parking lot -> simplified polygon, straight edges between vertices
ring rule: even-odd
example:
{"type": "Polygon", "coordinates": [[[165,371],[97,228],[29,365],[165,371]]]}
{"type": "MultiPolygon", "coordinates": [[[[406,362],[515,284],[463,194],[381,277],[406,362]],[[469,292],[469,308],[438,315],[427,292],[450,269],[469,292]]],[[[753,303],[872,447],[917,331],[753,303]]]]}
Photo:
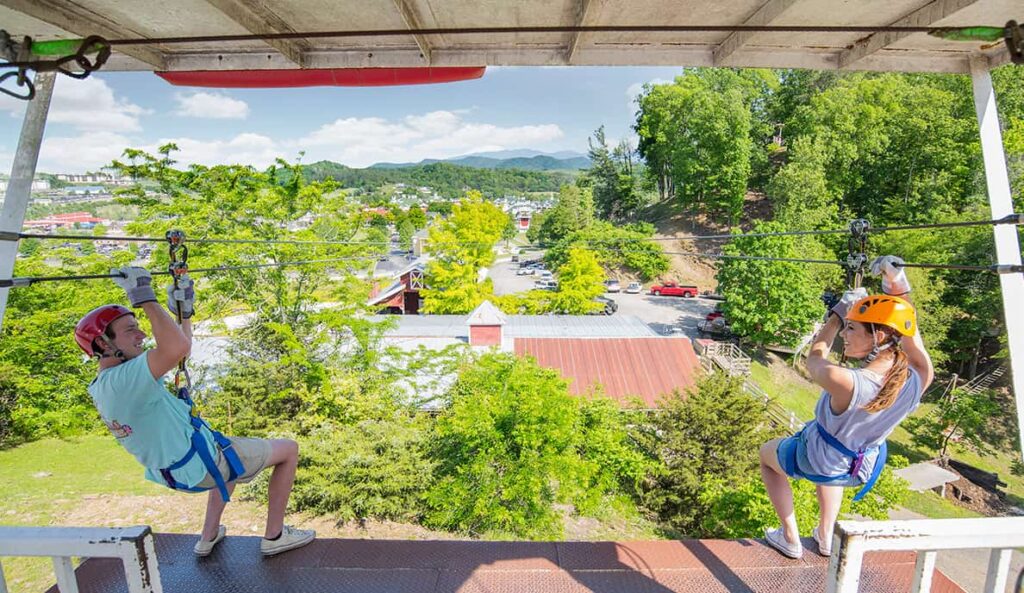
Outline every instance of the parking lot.
{"type": "MultiPolygon", "coordinates": [[[[667,335],[680,331],[690,338],[698,338],[697,323],[713,310],[719,301],[701,298],[689,298],[660,296],[656,297],[645,293],[639,294],[621,293],[605,293],[604,296],[613,300],[619,305],[617,315],[633,315],[644,321],[656,332],[667,335]]],[[[519,265],[506,261],[495,264],[490,270],[489,276],[493,280],[495,295],[501,295],[522,292],[533,288],[538,276],[516,276],[519,265]]]]}

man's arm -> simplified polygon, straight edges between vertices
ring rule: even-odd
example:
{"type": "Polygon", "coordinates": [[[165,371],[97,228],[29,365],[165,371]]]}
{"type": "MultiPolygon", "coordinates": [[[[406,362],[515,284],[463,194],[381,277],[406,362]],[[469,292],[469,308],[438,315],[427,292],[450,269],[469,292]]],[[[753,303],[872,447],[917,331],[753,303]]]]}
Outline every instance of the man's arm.
{"type": "Polygon", "coordinates": [[[848,408],[853,396],[854,383],[853,378],[849,370],[830,362],[828,358],[832,345],[843,325],[839,315],[830,315],[828,321],[813,340],[806,362],[806,367],[813,380],[831,395],[830,406],[834,414],[840,414],[848,408]]]}
{"type": "Polygon", "coordinates": [[[147,353],[147,361],[152,375],[158,379],[177,366],[179,362],[190,350],[191,340],[157,301],[151,301],[142,304],[142,308],[151,325],[153,336],[157,346],[147,353]]]}

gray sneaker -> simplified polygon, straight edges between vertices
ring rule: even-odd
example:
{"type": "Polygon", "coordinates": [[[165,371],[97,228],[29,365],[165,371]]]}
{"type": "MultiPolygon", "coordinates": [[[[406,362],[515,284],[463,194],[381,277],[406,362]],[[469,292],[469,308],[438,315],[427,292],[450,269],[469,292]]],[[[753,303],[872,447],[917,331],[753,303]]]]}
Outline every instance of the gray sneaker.
{"type": "Polygon", "coordinates": [[[297,529],[291,526],[285,525],[279,538],[275,540],[262,539],[260,546],[261,553],[265,556],[270,556],[278,554],[301,547],[313,541],[316,535],[314,530],[307,530],[297,529]]]}
{"type": "Polygon", "coordinates": [[[216,537],[211,541],[206,541],[201,538],[194,546],[194,554],[201,557],[209,555],[217,544],[225,538],[226,534],[226,528],[224,525],[220,525],[216,537]]]}

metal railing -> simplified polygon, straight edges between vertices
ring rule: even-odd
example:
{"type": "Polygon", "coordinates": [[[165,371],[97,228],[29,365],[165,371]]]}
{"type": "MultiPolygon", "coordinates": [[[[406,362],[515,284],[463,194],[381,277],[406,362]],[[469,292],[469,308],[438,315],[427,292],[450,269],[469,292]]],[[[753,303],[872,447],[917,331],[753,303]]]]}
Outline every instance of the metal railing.
{"type": "MultiPolygon", "coordinates": [[[[138,526],[123,528],[28,527],[0,526],[0,556],[52,557],[58,590],[62,593],[75,593],[79,591],[72,558],[82,557],[120,558],[123,564],[129,593],[163,593],[158,569],[153,536],[149,526],[138,526]]],[[[0,593],[7,593],[6,582],[0,567],[0,593]]]]}
{"type": "Polygon", "coordinates": [[[992,549],[984,589],[985,593],[1003,593],[1007,587],[1011,556],[1014,548],[1024,546],[1024,518],[999,517],[995,518],[896,521],[838,521],[834,532],[827,584],[827,593],[854,593],[858,590],[864,553],[871,551],[918,551],[912,588],[912,592],[926,592],[930,590],[938,550],[970,549],[992,549]]]}
{"type": "Polygon", "coordinates": [[[727,373],[731,375],[749,375],[750,372],[751,360],[737,345],[730,342],[712,342],[707,344],[704,351],[704,355],[720,367],[727,373]]]}

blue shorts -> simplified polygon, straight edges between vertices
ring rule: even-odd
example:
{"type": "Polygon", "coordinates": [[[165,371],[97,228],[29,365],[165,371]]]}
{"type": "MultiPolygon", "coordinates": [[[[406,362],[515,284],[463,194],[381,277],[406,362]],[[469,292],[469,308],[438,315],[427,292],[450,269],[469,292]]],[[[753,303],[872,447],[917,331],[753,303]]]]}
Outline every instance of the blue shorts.
{"type": "MultiPolygon", "coordinates": [[[[805,430],[784,439],[779,443],[777,450],[777,461],[787,476],[796,479],[809,479],[808,475],[814,475],[806,453],[806,443],[805,430]]],[[[822,485],[848,487],[861,486],[864,482],[855,476],[849,475],[842,479],[830,480],[822,485]]],[[[821,480],[810,480],[820,484],[821,480]]]]}

